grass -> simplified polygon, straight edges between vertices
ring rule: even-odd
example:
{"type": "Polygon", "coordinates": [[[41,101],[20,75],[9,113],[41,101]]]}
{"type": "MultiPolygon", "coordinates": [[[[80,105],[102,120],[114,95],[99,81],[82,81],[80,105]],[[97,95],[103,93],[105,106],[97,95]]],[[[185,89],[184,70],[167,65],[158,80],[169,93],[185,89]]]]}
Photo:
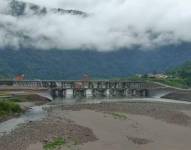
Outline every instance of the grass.
{"type": "Polygon", "coordinates": [[[189,88],[189,87],[186,82],[187,81],[181,78],[168,78],[166,79],[151,79],[151,81],[153,81],[161,83],[172,86],[180,88],[189,88]]]}
{"type": "Polygon", "coordinates": [[[1,91],[0,96],[10,96],[6,93],[2,93],[1,91]]]}
{"type": "Polygon", "coordinates": [[[117,112],[113,112],[112,115],[114,118],[115,119],[126,120],[127,118],[127,114],[125,113],[117,112]]]}
{"type": "Polygon", "coordinates": [[[56,138],[54,141],[50,142],[42,147],[44,148],[42,149],[47,150],[56,150],[60,148],[65,144],[65,140],[62,138],[56,138]]]}
{"type": "Polygon", "coordinates": [[[14,102],[30,102],[41,101],[39,100],[44,101],[48,100],[47,99],[40,96],[34,94],[22,95],[8,95],[1,97],[1,93],[0,95],[0,99],[4,99],[14,102]]]}
{"type": "Polygon", "coordinates": [[[161,79],[163,78],[159,79],[155,78],[143,77],[130,77],[129,80],[137,81],[141,81],[154,82],[162,83],[167,85],[179,88],[181,88],[185,89],[190,88],[190,85],[189,85],[187,80],[183,78],[177,77],[169,77],[165,79],[161,79]]]}
{"type": "Polygon", "coordinates": [[[17,104],[14,102],[13,102],[6,100],[0,100],[0,118],[3,117],[14,114],[21,113],[22,111],[21,107],[17,104]]]}
{"type": "Polygon", "coordinates": [[[31,95],[16,95],[14,96],[9,98],[10,101],[17,102],[23,102],[34,101],[34,97],[33,99],[31,95]]]}

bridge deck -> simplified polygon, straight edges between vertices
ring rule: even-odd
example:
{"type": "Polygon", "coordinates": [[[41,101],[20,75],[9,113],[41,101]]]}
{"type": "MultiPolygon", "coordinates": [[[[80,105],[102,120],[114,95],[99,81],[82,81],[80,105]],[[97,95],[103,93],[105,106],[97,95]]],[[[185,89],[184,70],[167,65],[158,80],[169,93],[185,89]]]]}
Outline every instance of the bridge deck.
{"type": "Polygon", "coordinates": [[[17,88],[15,87],[34,88],[45,88],[50,89],[50,92],[52,96],[54,96],[67,97],[68,93],[72,93],[73,97],[79,96],[86,97],[87,95],[95,97],[98,96],[104,97],[105,96],[114,96],[125,97],[128,95],[134,96],[139,95],[144,97],[149,95],[149,90],[152,86],[146,82],[142,81],[138,81],[120,80],[90,80],[86,81],[82,80],[26,80],[22,81],[6,80],[0,80],[0,85],[7,85],[17,88]]]}

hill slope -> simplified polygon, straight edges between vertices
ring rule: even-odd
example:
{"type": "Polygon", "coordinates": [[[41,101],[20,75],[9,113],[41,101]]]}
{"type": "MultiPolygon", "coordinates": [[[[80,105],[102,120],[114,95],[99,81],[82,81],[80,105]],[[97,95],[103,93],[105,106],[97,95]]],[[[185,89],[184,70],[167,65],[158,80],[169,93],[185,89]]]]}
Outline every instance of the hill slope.
{"type": "Polygon", "coordinates": [[[24,73],[28,79],[79,79],[86,73],[90,74],[93,77],[102,78],[125,77],[135,74],[140,73],[159,72],[163,72],[175,68],[180,65],[181,65],[187,61],[191,60],[191,48],[190,44],[183,44],[185,45],[163,47],[159,49],[155,50],[151,50],[147,51],[135,49],[131,50],[122,50],[107,52],[99,52],[91,50],[40,50],[28,49],[16,50],[8,49],[0,50],[0,74],[2,75],[6,74],[12,77],[19,73],[24,73]]]}
{"type": "Polygon", "coordinates": [[[67,10],[59,8],[49,8],[37,5],[32,3],[28,3],[20,1],[14,0],[10,0],[9,3],[7,10],[9,11],[5,12],[9,15],[18,16],[16,17],[23,16],[29,16],[27,17],[34,15],[45,15],[49,13],[57,13],[61,14],[78,15],[83,17],[87,17],[88,15],[87,13],[79,10],[67,10]]]}

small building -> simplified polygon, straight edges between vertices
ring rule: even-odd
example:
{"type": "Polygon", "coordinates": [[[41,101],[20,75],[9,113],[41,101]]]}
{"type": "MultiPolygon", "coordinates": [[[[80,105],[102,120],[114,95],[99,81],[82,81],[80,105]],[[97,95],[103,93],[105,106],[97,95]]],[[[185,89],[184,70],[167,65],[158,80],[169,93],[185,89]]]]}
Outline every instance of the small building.
{"type": "Polygon", "coordinates": [[[156,73],[155,78],[160,79],[164,79],[168,78],[168,76],[164,74],[157,74],[156,73]]]}
{"type": "Polygon", "coordinates": [[[25,79],[25,75],[23,74],[18,74],[17,76],[16,74],[15,80],[17,81],[21,81],[25,79]]]}
{"type": "Polygon", "coordinates": [[[148,74],[147,77],[150,78],[163,79],[169,78],[168,77],[168,75],[162,74],[148,74]]]}

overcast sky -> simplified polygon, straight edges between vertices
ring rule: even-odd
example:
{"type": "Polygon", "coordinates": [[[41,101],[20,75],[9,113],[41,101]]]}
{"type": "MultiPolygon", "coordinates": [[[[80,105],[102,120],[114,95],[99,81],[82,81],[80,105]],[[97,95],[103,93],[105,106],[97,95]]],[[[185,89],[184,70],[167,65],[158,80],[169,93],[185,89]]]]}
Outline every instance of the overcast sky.
{"type": "MultiPolygon", "coordinates": [[[[47,49],[51,48],[68,49],[88,48],[93,49],[93,48],[101,51],[114,50],[125,47],[128,48],[135,45],[151,48],[153,47],[184,42],[191,42],[191,0],[21,0],[23,1],[30,2],[51,8],[76,9],[84,11],[90,14],[89,17],[85,18],[77,16],[53,14],[49,14],[43,17],[39,16],[35,16],[16,18],[4,14],[0,14],[0,43],[0,47],[11,46],[19,48],[20,43],[27,47],[33,46],[38,48],[47,49]],[[21,38],[17,35],[25,35],[29,40],[21,38]],[[3,27],[2,25],[7,25],[3,27]]],[[[6,12],[7,10],[7,0],[0,0],[0,13],[6,12]]]]}

